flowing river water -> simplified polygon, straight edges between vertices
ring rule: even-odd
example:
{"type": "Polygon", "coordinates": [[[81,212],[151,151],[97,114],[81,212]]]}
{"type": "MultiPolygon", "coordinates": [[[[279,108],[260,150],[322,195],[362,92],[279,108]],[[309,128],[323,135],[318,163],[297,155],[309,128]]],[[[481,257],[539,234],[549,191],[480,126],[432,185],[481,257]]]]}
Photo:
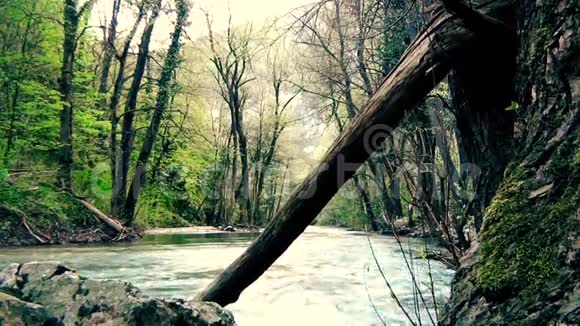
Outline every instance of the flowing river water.
{"type": "MultiPolygon", "coordinates": [[[[310,227],[272,267],[256,282],[247,289],[236,303],[229,306],[240,326],[269,325],[384,325],[405,325],[409,323],[391,296],[372,254],[367,234],[323,227],[310,227]]],[[[151,234],[136,242],[110,245],[86,245],[0,249],[0,271],[9,263],[35,261],[60,261],[77,270],[84,276],[96,279],[114,279],[132,282],[150,296],[192,298],[245,249],[256,235],[250,234],[221,233],[217,234],[151,234]]],[[[410,259],[408,268],[399,245],[393,237],[371,235],[370,240],[380,266],[396,295],[411,317],[425,325],[431,324],[429,314],[435,319],[434,305],[441,307],[449,295],[449,285],[454,273],[439,262],[420,259],[410,259]],[[413,270],[423,298],[415,292],[409,268],[413,270]],[[431,278],[434,285],[435,301],[430,290],[431,278]]],[[[423,240],[402,238],[402,246],[408,258],[424,252],[425,245],[423,240]]]]}

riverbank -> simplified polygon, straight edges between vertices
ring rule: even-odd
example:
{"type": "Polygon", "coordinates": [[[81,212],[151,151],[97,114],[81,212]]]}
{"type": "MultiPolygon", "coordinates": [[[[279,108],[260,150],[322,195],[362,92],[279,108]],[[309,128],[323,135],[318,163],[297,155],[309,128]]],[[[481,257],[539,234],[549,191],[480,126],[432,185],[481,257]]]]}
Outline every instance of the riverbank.
{"type": "Polygon", "coordinates": [[[449,269],[454,271],[458,269],[458,263],[454,258],[452,254],[441,241],[440,237],[434,235],[431,231],[423,229],[421,226],[408,227],[405,220],[399,219],[394,222],[393,224],[395,228],[388,228],[375,231],[371,231],[359,230],[351,228],[339,227],[340,229],[348,231],[366,233],[394,238],[401,240],[408,238],[419,239],[424,239],[430,242],[435,242],[439,248],[430,248],[420,251],[418,255],[415,255],[414,259],[427,259],[441,262],[449,269]]]}
{"type": "Polygon", "coordinates": [[[123,241],[132,241],[141,237],[140,231],[129,229],[123,229],[122,232],[118,232],[98,219],[96,215],[74,200],[71,200],[70,195],[62,193],[57,196],[61,200],[57,206],[46,202],[29,205],[25,204],[18,206],[4,203],[0,204],[0,247],[16,247],[36,245],[57,245],[68,244],[101,243],[123,241]]]}
{"type": "Polygon", "coordinates": [[[147,234],[208,234],[231,233],[259,233],[264,229],[256,226],[200,226],[191,226],[189,227],[167,228],[155,228],[146,230],[142,233],[147,234]]]}

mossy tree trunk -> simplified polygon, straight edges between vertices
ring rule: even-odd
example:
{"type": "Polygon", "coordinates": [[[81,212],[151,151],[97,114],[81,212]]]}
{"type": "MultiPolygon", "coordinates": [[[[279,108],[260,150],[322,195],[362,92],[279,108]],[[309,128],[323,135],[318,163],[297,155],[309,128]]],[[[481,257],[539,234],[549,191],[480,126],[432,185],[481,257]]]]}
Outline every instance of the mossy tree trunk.
{"type": "MultiPolygon", "coordinates": [[[[568,0],[531,1],[517,1],[514,6],[515,19],[513,25],[518,33],[518,47],[514,81],[498,90],[513,91],[515,123],[514,144],[509,151],[508,145],[493,148],[490,154],[508,165],[504,179],[485,213],[480,238],[480,248],[465,264],[455,280],[451,298],[442,321],[442,325],[455,325],[467,323],[488,324],[506,323],[527,325],[580,324],[580,315],[578,286],[580,278],[580,244],[578,240],[580,208],[580,135],[578,128],[580,116],[580,22],[578,1],[568,0]],[[503,156],[512,153],[508,163],[503,156]]],[[[493,127],[500,128],[505,121],[490,118],[484,120],[493,127]]],[[[506,130],[498,129],[497,139],[501,144],[507,141],[506,130]]],[[[468,136],[466,149],[473,150],[468,136]]],[[[494,114],[506,115],[499,111],[494,114]]],[[[498,180],[487,180],[492,183],[498,180]]]]}

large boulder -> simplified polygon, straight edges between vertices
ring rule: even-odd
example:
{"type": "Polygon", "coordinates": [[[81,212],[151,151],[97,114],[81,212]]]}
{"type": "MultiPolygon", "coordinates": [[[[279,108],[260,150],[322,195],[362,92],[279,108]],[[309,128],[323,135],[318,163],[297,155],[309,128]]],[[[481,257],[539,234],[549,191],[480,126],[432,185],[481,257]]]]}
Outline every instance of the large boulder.
{"type": "Polygon", "coordinates": [[[232,314],[214,303],[149,298],[130,283],[117,281],[98,281],[85,278],[59,262],[12,264],[0,274],[0,291],[6,293],[0,299],[0,320],[11,320],[10,324],[35,325],[43,325],[43,323],[23,323],[18,321],[33,316],[25,311],[46,312],[46,318],[55,324],[72,325],[201,325],[221,326],[235,325],[232,314]],[[16,307],[18,302],[20,308],[7,309],[2,307],[16,307]]]}
{"type": "Polygon", "coordinates": [[[46,310],[45,308],[40,305],[26,302],[8,294],[0,292],[0,325],[24,326],[33,325],[43,325],[47,326],[52,325],[61,325],[60,321],[46,310]]]}

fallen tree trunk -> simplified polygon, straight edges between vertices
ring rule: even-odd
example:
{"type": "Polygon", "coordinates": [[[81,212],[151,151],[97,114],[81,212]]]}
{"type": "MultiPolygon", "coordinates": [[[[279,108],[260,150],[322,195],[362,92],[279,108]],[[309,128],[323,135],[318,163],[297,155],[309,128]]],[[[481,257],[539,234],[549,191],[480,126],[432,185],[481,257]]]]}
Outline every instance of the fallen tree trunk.
{"type": "MultiPolygon", "coordinates": [[[[481,33],[485,33],[485,27],[481,24],[498,24],[494,21],[490,21],[475,12],[458,12],[455,7],[450,9],[464,18],[454,17],[440,8],[434,12],[432,20],[411,44],[395,68],[388,76],[360,113],[333,144],[318,167],[310,173],[295,191],[258,238],[198,296],[199,300],[216,302],[223,306],[237,301],[242,291],[260,277],[306,228],[310,224],[343,184],[353,176],[358,167],[363,164],[407,114],[418,106],[432,89],[444,78],[452,67],[453,61],[477,42],[481,33]]],[[[509,1],[490,1],[486,6],[486,13],[509,6],[509,1]]]]}
{"type": "Polygon", "coordinates": [[[123,233],[125,229],[121,223],[116,220],[111,218],[98,209],[94,206],[83,199],[77,198],[78,201],[84,206],[91,211],[102,221],[117,232],[118,233],[123,233]]]}

